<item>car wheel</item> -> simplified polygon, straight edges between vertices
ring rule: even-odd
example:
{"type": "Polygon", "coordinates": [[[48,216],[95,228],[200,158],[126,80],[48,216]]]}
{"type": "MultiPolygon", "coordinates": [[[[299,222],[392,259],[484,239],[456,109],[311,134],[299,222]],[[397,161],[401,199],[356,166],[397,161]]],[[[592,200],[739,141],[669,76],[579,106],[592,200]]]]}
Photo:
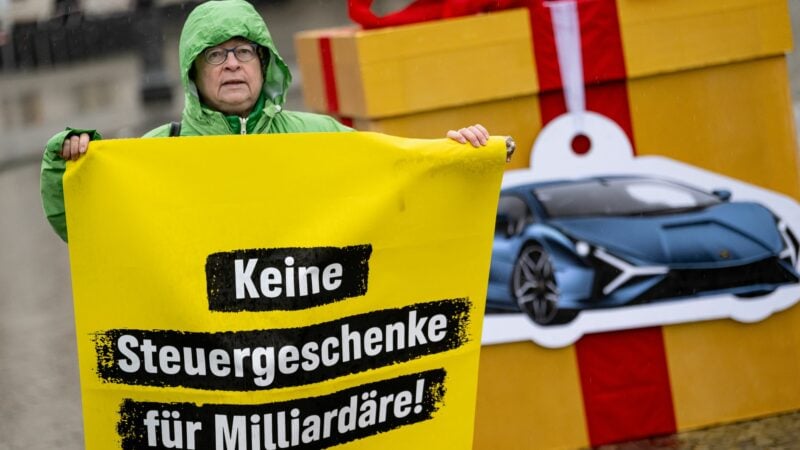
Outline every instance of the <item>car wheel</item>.
{"type": "Polygon", "coordinates": [[[524,312],[536,323],[542,325],[550,325],[566,323],[574,319],[578,312],[573,310],[564,310],[559,308],[559,291],[550,257],[546,251],[541,245],[533,243],[524,247],[515,263],[512,278],[512,294],[520,309],[524,312]]]}

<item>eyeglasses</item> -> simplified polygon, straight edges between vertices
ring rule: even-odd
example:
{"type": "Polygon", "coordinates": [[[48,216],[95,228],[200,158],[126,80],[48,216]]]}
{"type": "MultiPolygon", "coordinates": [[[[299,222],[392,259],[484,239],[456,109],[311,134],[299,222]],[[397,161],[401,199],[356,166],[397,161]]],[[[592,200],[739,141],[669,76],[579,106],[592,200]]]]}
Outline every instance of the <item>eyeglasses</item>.
{"type": "Polygon", "coordinates": [[[233,53],[236,59],[240,62],[246,62],[254,59],[257,55],[255,44],[242,44],[232,48],[215,47],[207,49],[203,52],[206,62],[212,65],[218,65],[223,63],[227,58],[229,53],[233,53]]]}

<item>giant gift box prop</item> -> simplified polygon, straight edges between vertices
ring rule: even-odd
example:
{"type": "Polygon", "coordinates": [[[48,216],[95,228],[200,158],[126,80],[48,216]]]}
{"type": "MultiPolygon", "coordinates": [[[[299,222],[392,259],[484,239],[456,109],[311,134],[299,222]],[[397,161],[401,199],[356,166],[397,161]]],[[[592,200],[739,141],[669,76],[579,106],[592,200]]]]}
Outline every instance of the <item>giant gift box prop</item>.
{"type": "Polygon", "coordinates": [[[320,133],[308,134],[98,141],[84,159],[68,165],[65,184],[86,443],[88,449],[183,448],[187,449],[344,448],[471,448],[481,327],[494,212],[506,152],[503,139],[495,139],[480,153],[450,141],[408,140],[364,133],[320,133]]]}
{"type": "MultiPolygon", "coordinates": [[[[663,155],[798,198],[797,160],[785,56],[792,45],[787,4],[781,0],[692,1],[684,0],[596,0],[578,3],[586,109],[610,117],[625,131],[638,155],[663,155]]],[[[800,311],[796,307],[759,323],[747,325],[726,320],[590,335],[568,348],[546,349],[529,342],[482,347],[475,448],[544,448],[591,445],[683,430],[800,408],[800,357],[800,311]]],[[[349,118],[356,127],[406,135],[439,136],[444,129],[480,122],[495,133],[514,135],[520,147],[509,167],[527,167],[530,149],[541,128],[566,111],[550,16],[541,2],[531,1],[531,8],[368,31],[338,30],[336,34],[299,34],[297,41],[307,103],[313,109],[349,118]],[[466,59],[467,49],[496,58],[489,83],[483,58],[466,59]],[[308,61],[322,61],[321,70],[313,71],[308,61]],[[337,108],[330,108],[331,95],[338,96],[337,108]],[[519,61],[521,52],[529,52],[529,60],[519,61]]]]}
{"type": "Polygon", "coordinates": [[[298,60],[304,81],[304,100],[311,109],[340,116],[359,129],[384,132],[395,135],[440,136],[445,129],[481,121],[491,129],[515,137],[519,148],[529,148],[533,141],[529,123],[539,122],[534,94],[536,87],[528,18],[524,9],[483,16],[364,32],[349,28],[298,33],[296,40],[298,60]]]}
{"type": "MultiPolygon", "coordinates": [[[[436,138],[445,129],[481,121],[495,133],[513,135],[519,147],[510,167],[526,167],[534,138],[542,126],[563,110],[563,97],[549,11],[538,1],[531,10],[520,9],[378,30],[362,31],[352,27],[304,32],[296,36],[298,62],[303,75],[304,101],[311,110],[338,115],[359,129],[436,138]]],[[[647,131],[661,132],[670,125],[669,136],[660,134],[652,151],[666,154],[672,151],[694,153],[698,145],[710,149],[742,138],[748,141],[771,142],[785,134],[786,106],[780,92],[769,92],[786,84],[785,72],[781,67],[784,63],[783,54],[791,45],[787,5],[782,1],[741,0],[733,3],[720,0],[698,4],[687,0],[650,2],[595,0],[578,4],[583,19],[584,77],[587,83],[587,108],[647,131]],[[777,114],[782,130],[735,126],[756,107],[769,109],[768,114],[777,114]],[[721,76],[727,79],[727,68],[733,69],[727,84],[738,95],[754,96],[730,106],[732,92],[705,92],[703,83],[714,87],[721,76]],[[725,133],[695,138],[697,127],[717,129],[719,110],[727,114],[725,133]],[[649,115],[665,101],[669,104],[679,98],[686,110],[649,115]],[[769,86],[748,81],[750,74],[771,80],[769,86]],[[669,145],[676,135],[685,137],[691,145],[669,145]],[[772,64],[747,64],[774,57],[772,64]],[[671,127],[672,119],[678,120],[679,128],[671,127]],[[696,123],[684,126],[688,116],[696,123]],[[630,97],[621,102],[613,99],[620,96],[630,97]],[[717,110],[714,100],[725,105],[717,110]]]]}

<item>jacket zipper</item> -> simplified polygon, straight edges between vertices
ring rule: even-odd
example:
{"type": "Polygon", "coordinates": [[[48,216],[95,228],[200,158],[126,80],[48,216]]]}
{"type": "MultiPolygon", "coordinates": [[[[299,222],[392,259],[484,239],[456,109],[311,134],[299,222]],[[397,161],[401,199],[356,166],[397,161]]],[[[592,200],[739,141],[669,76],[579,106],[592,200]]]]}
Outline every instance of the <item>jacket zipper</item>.
{"type": "Polygon", "coordinates": [[[240,132],[241,135],[246,135],[247,133],[246,126],[248,118],[240,117],[239,118],[241,127],[240,132]]]}

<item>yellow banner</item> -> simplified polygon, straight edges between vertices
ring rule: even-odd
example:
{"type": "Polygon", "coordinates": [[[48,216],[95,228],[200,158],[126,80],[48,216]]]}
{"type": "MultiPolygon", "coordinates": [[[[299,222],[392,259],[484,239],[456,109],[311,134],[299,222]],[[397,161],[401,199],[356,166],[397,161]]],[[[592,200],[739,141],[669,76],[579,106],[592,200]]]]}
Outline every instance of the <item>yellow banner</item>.
{"type": "Polygon", "coordinates": [[[86,449],[223,449],[227,450],[341,448],[471,448],[480,338],[496,206],[505,157],[504,140],[495,138],[481,150],[447,140],[412,140],[367,133],[338,133],[94,141],[85,157],[69,166],[64,178],[83,403],[86,449]]]}

